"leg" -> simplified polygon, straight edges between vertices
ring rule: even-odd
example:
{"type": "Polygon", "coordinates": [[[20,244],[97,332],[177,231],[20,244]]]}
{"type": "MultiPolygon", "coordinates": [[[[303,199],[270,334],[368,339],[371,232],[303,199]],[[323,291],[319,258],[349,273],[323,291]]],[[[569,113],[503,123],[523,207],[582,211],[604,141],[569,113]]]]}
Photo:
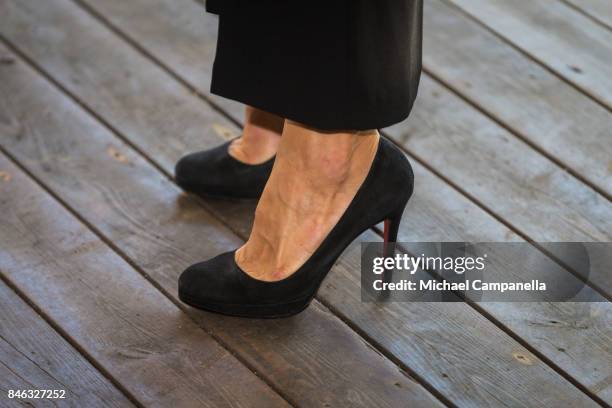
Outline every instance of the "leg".
{"type": "MultiPolygon", "coordinates": [[[[210,180],[212,174],[224,182],[213,186],[226,195],[260,197],[250,238],[240,249],[223,253],[187,268],[179,277],[179,298],[192,306],[224,314],[251,317],[283,317],[298,313],[308,305],[335,261],[350,242],[377,223],[385,221],[392,239],[413,189],[413,172],[403,153],[372,130],[397,123],[408,115],[414,101],[420,73],[422,0],[378,0],[374,2],[322,2],[315,7],[311,3],[291,2],[240,2],[240,9],[220,11],[218,43],[211,86],[213,93],[273,112],[286,119],[276,156],[261,169],[239,161],[228,154],[227,146],[209,157],[216,167],[205,173],[210,180]],[[238,186],[230,176],[246,174],[258,175],[258,190],[244,193],[256,183],[250,181],[238,186]],[[358,129],[362,131],[319,131],[312,129],[358,129]]],[[[276,149],[274,144],[250,147],[248,131],[245,127],[245,137],[232,146],[232,154],[246,162],[255,163],[269,156],[276,149]]]]}
{"type": "Polygon", "coordinates": [[[265,162],[275,155],[280,141],[280,137],[283,130],[284,118],[246,105],[245,112],[245,121],[241,137],[233,141],[229,148],[229,152],[231,156],[240,161],[247,164],[257,164],[265,162]]]}
{"type": "Polygon", "coordinates": [[[260,280],[271,281],[283,279],[297,270],[319,246],[343,214],[367,175],[376,152],[379,136],[376,130],[333,133],[314,130],[287,120],[282,136],[273,170],[257,207],[253,228],[248,242],[236,252],[236,262],[246,273],[260,280]]]}

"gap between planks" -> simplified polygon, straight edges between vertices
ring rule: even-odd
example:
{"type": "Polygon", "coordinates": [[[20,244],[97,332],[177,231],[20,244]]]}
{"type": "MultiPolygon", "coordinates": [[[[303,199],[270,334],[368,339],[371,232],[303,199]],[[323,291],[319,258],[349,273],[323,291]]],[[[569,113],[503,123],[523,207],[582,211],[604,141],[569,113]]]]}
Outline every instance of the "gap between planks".
{"type": "Polygon", "coordinates": [[[612,26],[603,20],[594,15],[590,12],[572,3],[567,0],[558,0],[562,3],[576,12],[581,14],[595,23],[608,30],[612,31],[612,26]]]}
{"type": "MultiPolygon", "coordinates": [[[[119,38],[131,46],[137,51],[159,67],[166,73],[211,107],[216,112],[238,127],[242,127],[242,123],[224,110],[221,106],[195,86],[154,55],[123,31],[117,27],[103,15],[86,3],[81,0],[70,0],[91,15],[119,38]]],[[[198,0],[192,0],[204,8],[206,4],[198,0]]]]}
{"type": "Polygon", "coordinates": [[[556,77],[579,92],[587,96],[603,108],[612,113],[612,106],[610,106],[604,101],[587,89],[577,84],[563,75],[528,51],[522,48],[503,35],[487,25],[482,21],[454,3],[449,0],[441,0],[446,4],[459,12],[467,18],[477,24],[485,30],[512,48],[556,77]]]}
{"type": "Polygon", "coordinates": [[[433,72],[433,71],[424,64],[423,71],[449,91],[502,128],[506,130],[516,138],[552,162],[559,167],[590,188],[607,199],[608,201],[612,202],[612,195],[588,180],[588,179],[570,166],[564,163],[562,159],[557,158],[552,154],[548,152],[542,147],[537,146],[534,142],[530,140],[519,131],[507,124],[494,113],[489,111],[480,104],[466,96],[456,87],[433,72]]]}
{"type": "MultiPolygon", "coordinates": [[[[11,290],[28,306],[63,339],[88,362],[105,378],[134,405],[140,408],[147,408],[141,404],[135,396],[118,381],[103,367],[82,347],[76,342],[58,325],[42,310],[36,305],[23,293],[5,277],[4,273],[0,269],[0,282],[4,283],[7,287],[11,290]]],[[[48,194],[47,189],[43,186],[25,169],[12,156],[8,155],[0,144],[0,152],[13,164],[35,183],[42,188],[44,192],[48,194]]],[[[66,208],[62,203],[58,201],[62,207],[66,208]]]]}
{"type": "MultiPolygon", "coordinates": [[[[77,403],[83,400],[83,391],[92,393],[93,401],[98,402],[110,403],[114,406],[124,406],[117,403],[128,403],[132,406],[143,407],[128,391],[123,389],[120,384],[114,382],[114,378],[96,366],[78,346],[72,343],[70,338],[56,328],[48,317],[40,312],[36,305],[30,303],[28,298],[4,276],[0,269],[0,292],[6,297],[0,303],[4,303],[7,311],[16,313],[12,322],[8,320],[8,329],[18,329],[10,333],[4,332],[4,337],[0,326],[0,342],[4,342],[23,358],[47,376],[56,384],[62,385],[67,394],[77,397],[77,403]],[[66,356],[77,360],[75,365],[71,364],[66,373],[56,363],[63,363],[66,356]],[[37,336],[24,346],[13,342],[24,336],[37,336]],[[28,322],[28,327],[22,331],[16,326],[28,322]],[[70,373],[82,377],[75,380],[65,375],[70,373]],[[102,386],[98,389],[89,389],[88,386],[102,386]],[[102,394],[106,390],[116,395],[102,394]],[[48,353],[54,354],[49,357],[48,353]],[[110,387],[105,390],[105,386],[110,387]]],[[[41,378],[23,377],[9,366],[4,365],[11,373],[29,385],[47,389],[53,387],[41,378]]],[[[6,362],[10,364],[10,355],[6,362]]],[[[4,363],[0,359],[0,366],[4,363]]],[[[13,163],[7,158],[8,163],[13,163]]]]}

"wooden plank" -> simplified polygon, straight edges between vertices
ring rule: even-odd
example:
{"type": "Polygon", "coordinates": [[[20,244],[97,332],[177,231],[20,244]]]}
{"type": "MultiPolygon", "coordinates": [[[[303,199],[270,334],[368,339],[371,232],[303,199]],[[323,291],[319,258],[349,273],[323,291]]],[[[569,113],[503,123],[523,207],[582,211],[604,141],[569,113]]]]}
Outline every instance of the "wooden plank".
{"type": "MultiPolygon", "coordinates": [[[[44,311],[56,325],[144,406],[191,406],[214,407],[256,406],[261,407],[286,406],[285,402],[265,384],[199,328],[194,322],[93,234],[7,160],[4,156],[0,156],[0,167],[10,176],[10,182],[3,182],[0,206],[3,216],[0,220],[0,269],[4,278],[21,291],[38,308],[44,311]]],[[[38,110],[40,119],[68,120],[75,108],[65,104],[45,111],[45,106],[31,103],[22,108],[38,110]]],[[[28,140],[30,132],[40,132],[41,140],[53,141],[54,126],[40,127],[24,119],[18,136],[28,140]]],[[[5,107],[9,95],[15,98],[14,103],[27,102],[20,91],[8,94],[3,86],[2,99],[5,107]]],[[[62,159],[45,150],[60,166],[71,167],[77,163],[64,156],[61,164],[57,161],[62,159]]],[[[11,122],[16,119],[13,104],[5,113],[11,122]]],[[[96,130],[76,121],[75,126],[79,125],[95,134],[96,130]]],[[[16,79],[3,68],[3,78],[16,79]]],[[[54,171],[53,166],[47,166],[48,173],[54,171]]],[[[61,99],[49,102],[61,104],[61,99]]],[[[76,184],[72,177],[68,183],[76,184]]]]}
{"type": "Polygon", "coordinates": [[[581,15],[560,2],[554,1],[516,1],[494,0],[446,0],[460,8],[525,52],[531,57],[549,68],[609,109],[612,109],[612,66],[610,59],[612,52],[612,32],[592,21],[588,17],[581,15]]]}
{"type": "Polygon", "coordinates": [[[609,197],[612,193],[612,146],[610,132],[612,125],[612,115],[603,107],[522,54],[451,6],[440,0],[425,1],[424,22],[424,65],[427,70],[484,111],[582,177],[609,197]]]}
{"type": "MultiPolygon", "coordinates": [[[[73,407],[133,407],[134,405],[76,350],[8,287],[0,280],[0,308],[2,315],[0,322],[0,389],[3,393],[0,397],[0,405],[7,406],[12,404],[19,405],[16,399],[9,400],[7,390],[64,390],[66,399],[56,400],[42,400],[28,399],[27,401],[35,406],[53,405],[53,402],[59,402],[62,406],[73,407]]],[[[6,190],[5,184],[12,181],[11,172],[3,163],[2,168],[4,176],[0,184],[1,194],[6,190]]],[[[0,261],[1,265],[7,261],[0,261]]]]}
{"type": "MultiPolygon", "coordinates": [[[[427,180],[416,185],[418,190],[407,216],[411,222],[410,226],[421,233],[421,238],[429,237],[457,236],[481,239],[500,240],[517,239],[513,234],[421,167],[417,165],[415,169],[420,180],[427,180]]],[[[455,306],[459,313],[465,313],[470,327],[480,327],[480,336],[484,341],[477,341],[473,338],[465,339],[465,329],[442,321],[431,324],[439,325],[438,332],[428,331],[426,335],[444,339],[460,348],[464,344],[473,344],[481,350],[492,350],[479,357],[492,367],[505,364],[511,352],[507,347],[522,349],[517,343],[511,342],[495,327],[465,305],[455,306]],[[445,327],[451,327],[451,332],[441,337],[439,332],[445,332],[445,327]],[[500,336],[506,340],[499,343],[500,336]],[[489,339],[495,339],[489,343],[489,339]]],[[[439,372],[432,372],[429,365],[425,364],[414,367],[418,374],[432,383],[442,382],[449,398],[474,404],[497,403],[497,398],[484,393],[465,394],[465,388],[468,384],[473,387],[481,387],[476,380],[478,374],[470,370],[462,371],[455,366],[459,361],[450,363],[440,357],[439,351],[417,341],[418,351],[438,365],[457,374],[440,378],[439,372]]],[[[85,86],[91,80],[78,75],[78,71],[65,64],[48,64],[54,75],[60,78],[79,78],[79,95],[108,118],[119,128],[129,128],[134,123],[122,123],[122,110],[134,109],[134,106],[117,107],[115,112],[112,104],[95,97],[94,88],[85,86]]],[[[530,398],[529,387],[535,384],[542,384],[536,388],[551,390],[552,399],[565,397],[564,392],[573,393],[570,386],[566,384],[559,388],[549,386],[548,381],[558,384],[558,379],[545,368],[539,368],[540,371],[526,377],[526,373],[510,370],[509,374],[500,373],[500,383],[509,392],[515,389],[517,384],[526,384],[525,392],[521,392],[522,398],[530,398]],[[511,379],[504,379],[504,375],[509,375],[511,379]]],[[[165,168],[169,171],[177,157],[162,147],[169,142],[151,125],[130,133],[130,138],[165,168]]],[[[90,72],[104,60],[111,60],[118,57],[99,46],[98,51],[100,61],[96,61],[95,56],[89,56],[87,64],[80,60],[79,56],[71,53],[75,46],[63,49],[61,44],[48,44],[40,45],[40,51],[36,51],[36,58],[42,60],[53,60],[45,56],[46,52],[56,55],[62,55],[81,70],[90,72]]],[[[365,331],[373,339],[382,338],[386,349],[396,353],[401,344],[413,344],[414,339],[400,330],[389,334],[377,332],[385,329],[385,326],[378,326],[367,320],[362,320],[360,329],[365,331]]],[[[237,211],[235,207],[227,213],[227,203],[214,210],[236,229],[248,231],[248,221],[244,211],[237,211]]],[[[331,298],[329,303],[335,310],[348,315],[364,310],[358,302],[345,303],[331,298]]],[[[175,143],[183,143],[185,151],[192,150],[202,142],[185,140],[179,132],[175,132],[175,143]]],[[[404,305],[402,309],[406,315],[405,322],[418,327],[422,319],[418,316],[410,313],[408,306],[404,305]]],[[[108,84],[118,83],[112,72],[98,71],[96,79],[108,84]]],[[[143,76],[142,71],[138,78],[145,84],[155,84],[166,80],[147,74],[143,76]]],[[[410,348],[405,350],[401,356],[403,361],[412,363],[411,355],[414,351],[410,348]]],[[[192,126],[204,129],[204,124],[180,123],[180,127],[188,129],[192,126]]],[[[395,312],[386,321],[386,325],[393,326],[393,319],[399,314],[395,312]]],[[[109,49],[120,53],[121,47],[113,43],[109,49]]],[[[181,103],[180,110],[190,110],[190,104],[181,103]]],[[[171,116],[179,113],[170,108],[165,112],[171,116]]],[[[61,80],[72,90],[77,89],[71,86],[69,80],[61,80]]],[[[328,280],[333,283],[338,272],[334,272],[328,280]]],[[[95,43],[100,44],[108,42],[100,38],[96,38],[95,43]]],[[[148,101],[156,87],[152,86],[149,89],[148,101]]],[[[174,38],[174,33],[170,30],[165,37],[174,38]]],[[[601,367],[601,359],[597,358],[593,363],[601,367]]],[[[120,60],[127,61],[127,57],[122,52],[120,60]]],[[[166,25],[156,25],[160,29],[169,25],[166,21],[166,25]]],[[[182,17],[180,27],[186,24],[182,17]]],[[[110,93],[117,92],[111,88],[107,88],[110,93]]],[[[133,64],[124,63],[124,67],[129,67],[133,64]]],[[[156,7],[148,7],[145,9],[159,9],[156,7]]],[[[544,334],[544,341],[550,341],[544,334]]],[[[152,24],[156,24],[155,19],[151,19],[152,24]]],[[[592,367],[590,360],[586,366],[592,367]]],[[[160,100],[161,92],[156,98],[160,100]]],[[[137,89],[145,86],[138,85],[137,89]]],[[[143,105],[139,104],[137,110],[143,105]]]]}
{"type": "MultiPolygon", "coordinates": [[[[173,299],[177,302],[176,284],[179,273],[190,264],[236,247],[241,241],[221,226],[193,198],[180,196],[180,190],[135,152],[90,118],[81,110],[22,64],[18,63],[4,69],[1,88],[7,127],[3,146],[90,223],[173,299]]],[[[194,319],[220,339],[293,402],[305,406],[342,406],[348,399],[355,406],[400,406],[406,401],[415,406],[440,406],[439,402],[421,386],[374,350],[340,320],[319,305],[315,305],[295,319],[280,320],[263,323],[257,320],[229,318],[187,308],[194,319]]],[[[242,385],[244,392],[258,392],[247,383],[242,385]]],[[[232,375],[238,375],[228,370],[221,378],[232,375]]],[[[144,295],[132,301],[144,302],[144,295]]],[[[137,313],[143,306],[134,305],[137,313]]],[[[126,310],[131,310],[131,303],[127,303],[126,310]]]]}
{"type": "Polygon", "coordinates": [[[561,0],[566,4],[587,15],[606,27],[612,31],[612,3],[608,0],[561,0]]]}

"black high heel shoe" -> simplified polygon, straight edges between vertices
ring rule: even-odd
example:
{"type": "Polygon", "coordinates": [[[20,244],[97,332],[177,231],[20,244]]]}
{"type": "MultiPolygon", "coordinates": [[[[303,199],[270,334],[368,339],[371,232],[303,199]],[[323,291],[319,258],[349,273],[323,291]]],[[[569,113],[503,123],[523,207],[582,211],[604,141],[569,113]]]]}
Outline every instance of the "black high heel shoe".
{"type": "Polygon", "coordinates": [[[231,141],[209,150],[193,153],[185,156],[178,161],[175,168],[175,180],[180,187],[187,191],[206,198],[229,199],[258,199],[263,191],[272,169],[274,158],[260,164],[251,165],[238,161],[228,153],[231,141]]]}
{"type": "Polygon", "coordinates": [[[258,318],[286,317],[298,313],[307,307],[334,263],[348,245],[364,231],[380,222],[385,220],[385,242],[396,242],[401,216],[413,190],[413,172],[407,159],[396,147],[381,137],[376,154],[367,177],[339,221],[312,256],[292,275],[279,281],[268,282],[255,279],[242,271],[235,261],[235,251],[227,252],[207,261],[195,264],[183,272],[179,279],[179,298],[184,302],[194,307],[227,315],[258,318]]]}

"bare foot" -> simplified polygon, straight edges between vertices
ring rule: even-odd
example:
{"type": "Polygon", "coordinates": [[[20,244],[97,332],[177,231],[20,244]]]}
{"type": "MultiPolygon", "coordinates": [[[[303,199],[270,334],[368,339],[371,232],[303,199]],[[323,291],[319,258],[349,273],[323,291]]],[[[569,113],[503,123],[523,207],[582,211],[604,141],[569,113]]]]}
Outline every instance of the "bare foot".
{"type": "Polygon", "coordinates": [[[323,132],[311,129],[287,120],[285,126],[272,172],[256,210],[253,228],[249,239],[236,253],[236,261],[243,271],[255,278],[266,281],[276,281],[287,277],[297,270],[312,255],[339,220],[352,200],[368,173],[377,150],[379,135],[376,130],[357,132],[346,131],[339,133],[323,132]]]}
{"type": "Polygon", "coordinates": [[[242,136],[234,140],[230,145],[229,150],[229,154],[236,159],[247,164],[259,164],[267,161],[275,155],[277,151],[283,129],[284,119],[276,115],[247,106],[245,112],[245,121],[242,136]]]}

